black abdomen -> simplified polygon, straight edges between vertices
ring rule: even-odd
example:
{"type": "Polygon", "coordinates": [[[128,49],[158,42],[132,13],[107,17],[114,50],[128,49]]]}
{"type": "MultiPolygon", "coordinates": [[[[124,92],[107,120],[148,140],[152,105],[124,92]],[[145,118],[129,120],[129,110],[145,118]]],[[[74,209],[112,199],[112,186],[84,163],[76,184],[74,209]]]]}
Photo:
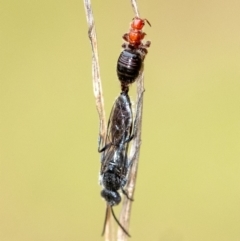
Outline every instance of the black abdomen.
{"type": "Polygon", "coordinates": [[[135,50],[126,49],[122,51],[118,59],[117,66],[117,73],[119,80],[123,83],[129,84],[133,83],[138,76],[139,74],[139,72],[142,66],[142,62],[143,62],[141,54],[139,53],[135,50]]]}

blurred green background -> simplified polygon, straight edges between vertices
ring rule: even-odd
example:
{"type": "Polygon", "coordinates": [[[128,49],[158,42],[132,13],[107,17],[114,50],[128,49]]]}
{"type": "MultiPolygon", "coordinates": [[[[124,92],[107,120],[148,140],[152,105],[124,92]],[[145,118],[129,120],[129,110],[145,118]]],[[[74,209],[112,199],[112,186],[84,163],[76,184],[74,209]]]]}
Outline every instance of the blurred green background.
{"type": "MultiPolygon", "coordinates": [[[[240,30],[240,1],[233,0],[225,1],[214,0],[206,1],[152,1],[142,0],[138,2],[141,16],[148,19],[153,27],[145,26],[146,40],[153,41],[145,61],[145,86],[142,145],[138,177],[132,212],[130,232],[132,241],[240,241],[240,30]]],[[[54,241],[104,240],[100,235],[104,221],[105,203],[100,197],[100,188],[98,184],[99,156],[97,152],[98,118],[93,95],[91,75],[91,50],[87,34],[87,27],[83,2],[74,0],[57,0],[48,1],[13,0],[0,2],[0,241],[54,241]]],[[[121,50],[122,41],[121,36],[128,31],[129,24],[134,15],[129,1],[92,1],[97,31],[101,72],[107,117],[112,105],[120,90],[116,74],[116,62],[121,50]]],[[[131,86],[131,96],[135,96],[136,84],[131,86]]]]}

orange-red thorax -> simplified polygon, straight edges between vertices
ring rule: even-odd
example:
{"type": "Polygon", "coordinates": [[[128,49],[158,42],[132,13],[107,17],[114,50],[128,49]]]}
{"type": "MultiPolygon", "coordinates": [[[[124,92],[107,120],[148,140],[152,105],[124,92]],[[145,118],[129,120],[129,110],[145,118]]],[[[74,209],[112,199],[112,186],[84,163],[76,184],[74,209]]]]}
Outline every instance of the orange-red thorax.
{"type": "Polygon", "coordinates": [[[141,31],[131,30],[130,31],[128,35],[129,43],[131,44],[138,45],[140,44],[142,39],[143,39],[145,35],[146,34],[141,31]]]}

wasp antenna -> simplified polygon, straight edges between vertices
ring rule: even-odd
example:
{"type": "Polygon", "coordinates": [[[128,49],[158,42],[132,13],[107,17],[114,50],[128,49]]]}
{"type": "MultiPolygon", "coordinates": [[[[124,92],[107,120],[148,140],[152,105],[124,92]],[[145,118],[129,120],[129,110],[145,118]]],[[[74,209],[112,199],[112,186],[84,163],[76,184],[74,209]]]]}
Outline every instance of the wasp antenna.
{"type": "Polygon", "coordinates": [[[144,19],[148,24],[150,26],[151,28],[151,26],[150,22],[146,19],[144,19]]]}
{"type": "Polygon", "coordinates": [[[105,232],[106,227],[107,219],[109,211],[109,207],[107,205],[106,210],[105,217],[103,229],[102,234],[103,237],[105,232]]]}
{"type": "Polygon", "coordinates": [[[114,218],[117,223],[121,228],[125,234],[129,237],[132,237],[130,235],[121,224],[117,218],[116,217],[113,210],[112,205],[111,207],[111,211],[114,218]]]}

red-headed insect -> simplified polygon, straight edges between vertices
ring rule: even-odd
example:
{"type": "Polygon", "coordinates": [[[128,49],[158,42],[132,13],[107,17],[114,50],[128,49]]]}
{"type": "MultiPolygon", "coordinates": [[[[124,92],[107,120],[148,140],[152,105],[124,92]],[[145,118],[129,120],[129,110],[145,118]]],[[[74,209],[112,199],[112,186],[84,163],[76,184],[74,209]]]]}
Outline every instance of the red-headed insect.
{"type": "Polygon", "coordinates": [[[144,47],[146,48],[150,46],[151,42],[149,41],[147,41],[144,45],[142,42],[146,34],[142,30],[145,24],[146,21],[150,27],[151,26],[150,22],[146,19],[142,19],[138,17],[133,18],[133,19],[131,23],[131,27],[128,33],[126,33],[123,35],[123,39],[128,42],[131,46],[135,48],[144,47]]]}
{"type": "Polygon", "coordinates": [[[117,67],[117,72],[118,78],[121,83],[121,87],[123,92],[128,89],[129,84],[133,83],[139,75],[140,71],[142,70],[144,59],[147,53],[148,53],[147,48],[150,47],[151,42],[146,40],[146,43],[141,42],[146,34],[142,30],[146,21],[151,27],[151,25],[147,19],[142,19],[138,17],[134,17],[132,21],[130,27],[131,25],[129,32],[123,35],[123,38],[126,42],[122,44],[123,50],[118,58],[117,67]]]}

